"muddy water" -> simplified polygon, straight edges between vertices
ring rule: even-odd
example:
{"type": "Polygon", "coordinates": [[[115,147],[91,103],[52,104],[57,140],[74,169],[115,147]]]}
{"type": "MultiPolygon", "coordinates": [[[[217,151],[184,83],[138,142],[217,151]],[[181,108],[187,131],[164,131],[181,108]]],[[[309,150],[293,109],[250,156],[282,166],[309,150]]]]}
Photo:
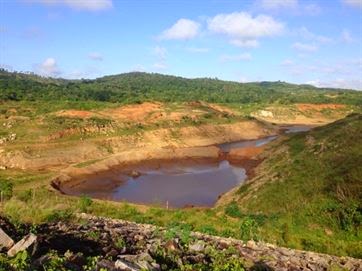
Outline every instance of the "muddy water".
{"type": "Polygon", "coordinates": [[[225,152],[229,152],[231,149],[247,147],[258,147],[268,143],[273,140],[277,138],[277,136],[271,136],[260,139],[254,140],[240,141],[227,143],[221,144],[219,146],[221,150],[225,152]]]}
{"type": "MultiPolygon", "coordinates": [[[[106,173],[95,176],[73,186],[69,187],[62,187],[62,191],[67,194],[74,195],[87,195],[91,197],[111,200],[116,201],[125,201],[142,204],[155,204],[166,207],[203,206],[212,206],[217,200],[219,196],[245,181],[247,177],[245,169],[241,166],[231,165],[227,160],[219,161],[190,161],[159,162],[152,165],[144,165],[128,170],[135,170],[141,174],[139,177],[131,177],[126,174],[125,170],[106,173]]],[[[233,142],[219,145],[220,149],[224,152],[228,152],[234,148],[239,148],[255,146],[256,147],[266,144],[277,138],[277,136],[270,136],[262,139],[233,142]]],[[[307,126],[285,126],[281,129],[286,133],[292,133],[306,131],[312,128],[307,126]]]]}
{"type": "Polygon", "coordinates": [[[146,167],[137,169],[142,175],[138,177],[130,177],[124,174],[94,177],[74,187],[69,188],[65,187],[61,190],[67,194],[76,195],[87,195],[94,198],[99,198],[117,201],[126,201],[143,204],[153,204],[172,207],[183,207],[188,205],[197,206],[212,206],[217,200],[219,195],[226,192],[244,181],[247,177],[244,168],[231,165],[226,160],[219,162],[204,161],[203,163],[187,162],[161,163],[154,167],[146,167]]]}

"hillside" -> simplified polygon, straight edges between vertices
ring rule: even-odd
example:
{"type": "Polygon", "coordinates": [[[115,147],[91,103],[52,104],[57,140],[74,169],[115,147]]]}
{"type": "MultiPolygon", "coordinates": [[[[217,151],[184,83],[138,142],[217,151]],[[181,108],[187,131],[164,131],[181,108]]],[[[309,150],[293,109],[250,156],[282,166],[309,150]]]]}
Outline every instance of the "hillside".
{"type": "Polygon", "coordinates": [[[338,89],[318,88],[308,85],[296,85],[283,82],[272,82],[240,83],[207,78],[189,79],[173,76],[135,72],[98,78],[93,80],[84,79],[80,80],[71,80],[48,78],[41,77],[33,74],[13,73],[0,69],[0,100],[26,100],[30,101],[39,100],[63,100],[86,101],[102,101],[124,103],[138,103],[146,101],[177,102],[200,100],[208,102],[227,103],[268,103],[279,102],[283,104],[294,103],[340,103],[357,105],[362,103],[361,94],[357,91],[338,89]]]}
{"type": "Polygon", "coordinates": [[[228,213],[235,217],[242,217],[246,214],[252,214],[264,220],[259,234],[268,240],[276,242],[281,245],[337,254],[345,252],[356,257],[362,257],[361,235],[362,209],[362,114],[352,114],[346,118],[324,126],[316,128],[308,132],[294,135],[280,140],[266,151],[263,156],[265,160],[257,170],[257,176],[246,185],[242,186],[234,192],[225,208],[228,213]]]}
{"type": "Polygon", "coordinates": [[[251,239],[276,245],[343,256],[362,257],[361,236],[361,174],[362,119],[361,115],[362,93],[350,90],[320,89],[305,85],[294,85],[282,82],[240,83],[209,79],[188,79],[157,74],[133,73],[105,77],[93,80],[64,80],[19,73],[11,73],[1,70],[0,78],[0,189],[3,193],[0,213],[16,225],[31,224],[30,228],[37,229],[39,224],[75,220],[75,214],[82,212],[98,216],[116,218],[164,227],[173,234],[194,231],[247,241],[251,239]],[[246,184],[223,195],[215,207],[168,209],[157,203],[146,205],[92,199],[85,196],[75,197],[62,194],[49,185],[63,173],[95,174],[126,162],[141,162],[163,158],[198,159],[202,156],[217,160],[225,157],[217,144],[245,140],[253,140],[280,133],[285,125],[302,125],[320,126],[308,132],[282,135],[278,140],[258,150],[259,155],[245,162],[250,179],[246,184]]]}

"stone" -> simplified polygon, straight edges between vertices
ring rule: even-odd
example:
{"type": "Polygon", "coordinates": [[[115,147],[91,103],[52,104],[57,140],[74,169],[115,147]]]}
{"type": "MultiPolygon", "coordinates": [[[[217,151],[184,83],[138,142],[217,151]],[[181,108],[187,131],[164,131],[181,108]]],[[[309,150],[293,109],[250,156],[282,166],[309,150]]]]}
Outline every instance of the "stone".
{"type": "Polygon", "coordinates": [[[115,262],[115,268],[119,269],[117,270],[126,271],[139,271],[142,270],[135,265],[131,263],[125,261],[121,259],[120,259],[115,262]]]}
{"type": "Polygon", "coordinates": [[[4,248],[8,249],[12,247],[14,245],[14,241],[0,228],[0,249],[4,248]]]}
{"type": "Polygon", "coordinates": [[[30,234],[26,236],[12,247],[7,253],[9,257],[13,257],[18,253],[25,250],[35,243],[37,239],[36,235],[35,235],[31,233],[32,234],[30,234]]]}
{"type": "Polygon", "coordinates": [[[109,260],[103,259],[104,260],[100,260],[97,264],[98,269],[112,270],[116,270],[115,263],[113,263],[113,262],[109,260]]]}
{"type": "Polygon", "coordinates": [[[247,240],[246,247],[247,247],[251,249],[256,249],[257,247],[256,243],[254,242],[256,241],[250,240],[248,242],[247,240]]]}
{"type": "Polygon", "coordinates": [[[141,176],[141,173],[135,170],[132,170],[130,174],[131,177],[136,178],[137,178],[141,176]]]}
{"type": "Polygon", "coordinates": [[[205,245],[204,242],[200,241],[197,242],[189,247],[190,251],[196,252],[200,252],[204,250],[205,249],[205,245]]]}
{"type": "Polygon", "coordinates": [[[165,247],[168,250],[174,251],[178,249],[179,248],[177,242],[176,244],[175,240],[170,240],[166,242],[165,247]]]}

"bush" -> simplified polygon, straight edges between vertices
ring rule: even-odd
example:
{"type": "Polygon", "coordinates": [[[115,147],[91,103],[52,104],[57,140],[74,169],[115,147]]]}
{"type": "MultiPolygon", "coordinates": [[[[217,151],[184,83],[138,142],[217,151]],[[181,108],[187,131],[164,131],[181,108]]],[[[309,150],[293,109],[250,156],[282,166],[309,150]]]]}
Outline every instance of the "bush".
{"type": "Polygon", "coordinates": [[[13,194],[13,185],[10,181],[4,180],[0,180],[0,191],[3,200],[7,200],[11,198],[13,194]]]}
{"type": "Polygon", "coordinates": [[[51,213],[44,219],[48,222],[64,221],[72,219],[73,213],[70,209],[65,209],[67,210],[55,210],[51,213]]]}
{"type": "Polygon", "coordinates": [[[242,216],[242,214],[236,202],[234,201],[232,202],[225,207],[225,214],[231,217],[237,218],[242,216]]]}
{"type": "Polygon", "coordinates": [[[93,202],[91,198],[87,196],[82,196],[79,200],[79,208],[81,212],[86,212],[88,211],[90,206],[91,206],[93,202]]]}
{"type": "Polygon", "coordinates": [[[240,227],[240,239],[244,240],[257,239],[258,239],[258,233],[259,229],[258,224],[255,220],[249,217],[245,217],[241,222],[240,227]]]}

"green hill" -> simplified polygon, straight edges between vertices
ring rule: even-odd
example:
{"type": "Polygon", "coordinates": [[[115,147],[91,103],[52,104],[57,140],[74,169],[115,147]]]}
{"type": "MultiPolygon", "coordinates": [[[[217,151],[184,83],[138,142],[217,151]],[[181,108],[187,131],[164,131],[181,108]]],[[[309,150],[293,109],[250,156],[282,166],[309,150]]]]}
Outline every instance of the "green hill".
{"type": "Polygon", "coordinates": [[[273,240],[281,245],[325,252],[333,254],[347,254],[361,258],[362,254],[361,234],[362,210],[362,114],[352,114],[346,118],[322,127],[316,128],[308,132],[294,135],[272,146],[265,154],[266,159],[259,169],[259,174],[248,184],[243,186],[234,194],[235,200],[225,208],[232,215],[237,217],[244,213],[253,214],[257,217],[264,217],[266,222],[261,226],[261,236],[269,241],[273,240]]]}
{"type": "Polygon", "coordinates": [[[274,102],[289,103],[303,102],[314,103],[329,103],[362,104],[362,96],[360,92],[351,90],[319,88],[308,85],[298,85],[281,82],[270,82],[242,83],[205,78],[195,79],[189,79],[173,76],[135,72],[103,77],[92,80],[69,80],[40,77],[36,75],[13,72],[8,72],[2,69],[0,73],[0,100],[48,100],[103,101],[123,103],[133,103],[156,100],[166,102],[201,100],[209,102],[226,103],[270,103],[274,102]]]}

